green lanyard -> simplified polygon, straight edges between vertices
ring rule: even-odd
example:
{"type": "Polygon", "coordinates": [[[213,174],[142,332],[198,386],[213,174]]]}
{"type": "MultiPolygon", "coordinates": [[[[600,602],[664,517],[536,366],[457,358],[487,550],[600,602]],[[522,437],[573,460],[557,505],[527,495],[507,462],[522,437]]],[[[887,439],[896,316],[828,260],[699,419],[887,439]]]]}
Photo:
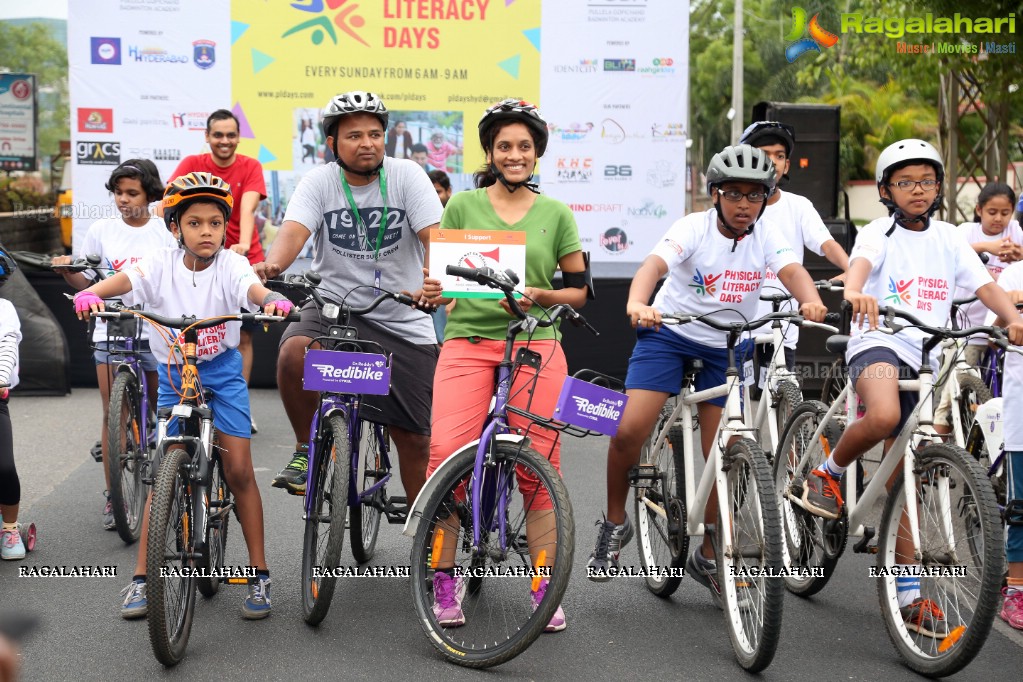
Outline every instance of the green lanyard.
{"type": "MultiPolygon", "coordinates": [[[[387,227],[388,212],[387,201],[387,187],[385,171],[382,165],[379,172],[380,191],[383,201],[383,213],[382,218],[376,239],[374,254],[374,261],[378,260],[380,248],[381,248],[383,237],[387,227]]],[[[349,185],[345,177],[344,170],[339,168],[340,178],[344,193],[350,208],[355,215],[355,219],[363,230],[368,234],[368,229],[355,202],[349,185]]]]}

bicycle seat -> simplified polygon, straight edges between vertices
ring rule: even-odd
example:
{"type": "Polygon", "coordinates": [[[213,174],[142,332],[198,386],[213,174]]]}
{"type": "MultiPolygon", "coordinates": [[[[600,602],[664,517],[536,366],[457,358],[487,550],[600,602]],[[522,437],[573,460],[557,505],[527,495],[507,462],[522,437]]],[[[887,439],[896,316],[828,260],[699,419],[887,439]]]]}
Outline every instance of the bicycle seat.
{"type": "Polygon", "coordinates": [[[704,367],[702,359],[697,358],[693,358],[684,362],[684,375],[695,375],[702,371],[704,367]]]}
{"type": "Polygon", "coordinates": [[[784,293],[773,293],[775,294],[762,293],[759,298],[762,301],[776,303],[781,303],[787,301],[791,298],[791,295],[784,293]]]}
{"type": "Polygon", "coordinates": [[[846,335],[832,335],[826,341],[826,348],[829,352],[837,354],[840,353],[845,353],[850,336],[846,335]]]}

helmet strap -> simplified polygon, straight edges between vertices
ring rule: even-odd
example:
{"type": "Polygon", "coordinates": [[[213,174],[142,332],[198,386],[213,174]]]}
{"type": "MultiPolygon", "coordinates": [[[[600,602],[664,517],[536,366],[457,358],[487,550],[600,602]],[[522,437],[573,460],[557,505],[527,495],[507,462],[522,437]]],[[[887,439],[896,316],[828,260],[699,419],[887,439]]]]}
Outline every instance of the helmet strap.
{"type": "Polygon", "coordinates": [[[337,154],[337,149],[335,149],[336,162],[345,172],[364,177],[370,179],[378,175],[383,165],[383,160],[381,160],[380,164],[371,171],[362,171],[351,168],[343,162],[339,154],[337,154]]]}
{"type": "Polygon", "coordinates": [[[536,194],[541,194],[537,183],[530,182],[533,177],[532,173],[528,176],[526,180],[518,182],[509,182],[492,162],[489,169],[495,177],[510,193],[514,193],[518,188],[523,187],[536,194]]]}
{"type": "Polygon", "coordinates": [[[719,222],[732,236],[733,240],[733,245],[731,252],[735,251],[739,241],[752,234],[754,230],[756,222],[761,218],[766,209],[767,201],[762,202],[760,210],[756,218],[747,230],[743,232],[731,226],[725,219],[721,206],[723,199],[718,188],[718,201],[714,204],[719,222]]]}

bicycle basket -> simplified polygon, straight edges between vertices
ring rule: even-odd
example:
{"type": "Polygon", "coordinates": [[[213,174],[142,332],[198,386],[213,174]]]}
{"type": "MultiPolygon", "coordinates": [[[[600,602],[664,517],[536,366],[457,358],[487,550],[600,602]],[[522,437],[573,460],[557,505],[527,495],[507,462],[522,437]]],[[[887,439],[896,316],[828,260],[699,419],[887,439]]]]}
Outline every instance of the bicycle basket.
{"type": "Polygon", "coordinates": [[[567,376],[553,414],[555,419],[568,425],[610,436],[615,436],[628,398],[623,392],[624,385],[618,380],[591,370],[580,370],[571,377],[567,376]]]}

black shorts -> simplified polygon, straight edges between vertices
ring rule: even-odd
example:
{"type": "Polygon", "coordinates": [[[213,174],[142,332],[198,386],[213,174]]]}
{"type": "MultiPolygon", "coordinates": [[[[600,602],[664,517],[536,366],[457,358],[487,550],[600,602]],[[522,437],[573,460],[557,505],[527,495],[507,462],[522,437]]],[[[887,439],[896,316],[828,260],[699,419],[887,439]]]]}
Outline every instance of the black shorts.
{"type": "MultiPolygon", "coordinates": [[[[417,345],[397,336],[379,326],[360,317],[353,316],[349,325],[357,328],[359,339],[376,342],[392,355],[391,386],[390,392],[387,396],[367,395],[362,400],[362,416],[372,421],[424,435],[430,435],[433,380],[440,349],[436,344],[417,345]]],[[[290,323],[282,335],[281,344],[291,337],[297,336],[312,339],[324,335],[329,324],[321,319],[313,302],[302,307],[300,321],[290,323]]]]}
{"type": "MultiPolygon", "coordinates": [[[[896,375],[900,380],[910,380],[919,378],[918,373],[900,359],[893,349],[880,347],[875,347],[867,349],[848,360],[848,369],[850,378],[854,389],[857,381],[867,367],[877,364],[887,365],[892,373],[896,375]]],[[[919,401],[919,391],[899,391],[899,397],[901,412],[899,422],[889,437],[896,437],[905,425],[919,401]]]]}

